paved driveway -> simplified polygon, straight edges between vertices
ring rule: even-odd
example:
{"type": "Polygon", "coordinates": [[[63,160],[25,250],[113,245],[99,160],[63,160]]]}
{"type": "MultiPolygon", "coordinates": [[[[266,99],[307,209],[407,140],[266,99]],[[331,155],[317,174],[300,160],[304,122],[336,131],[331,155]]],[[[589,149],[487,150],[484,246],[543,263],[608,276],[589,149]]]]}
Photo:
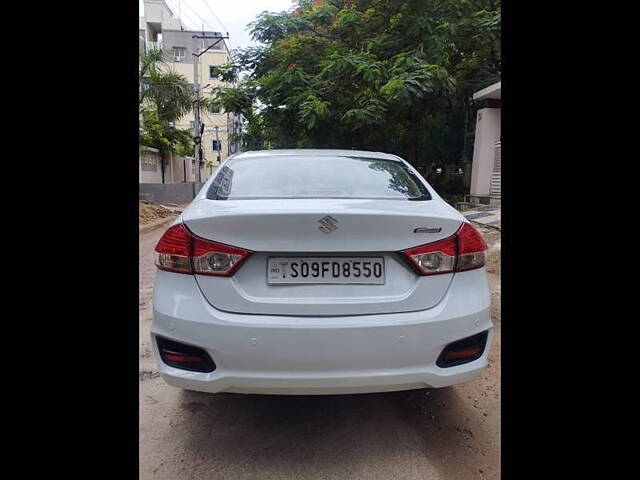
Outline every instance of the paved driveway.
{"type": "Polygon", "coordinates": [[[461,212],[467,219],[485,225],[501,229],[501,206],[488,206],[486,207],[480,207],[461,212]]]}

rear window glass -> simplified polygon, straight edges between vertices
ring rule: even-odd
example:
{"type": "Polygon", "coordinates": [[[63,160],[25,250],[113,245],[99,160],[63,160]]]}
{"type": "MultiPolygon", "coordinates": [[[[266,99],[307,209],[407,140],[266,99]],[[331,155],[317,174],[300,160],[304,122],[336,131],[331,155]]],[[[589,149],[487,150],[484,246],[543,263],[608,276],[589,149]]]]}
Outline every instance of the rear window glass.
{"type": "Polygon", "coordinates": [[[336,157],[324,156],[318,157],[274,156],[243,159],[236,160],[231,159],[222,166],[207,192],[207,198],[219,200],[274,198],[346,198],[430,200],[429,192],[419,178],[408,169],[404,163],[392,160],[349,157],[336,157]]]}

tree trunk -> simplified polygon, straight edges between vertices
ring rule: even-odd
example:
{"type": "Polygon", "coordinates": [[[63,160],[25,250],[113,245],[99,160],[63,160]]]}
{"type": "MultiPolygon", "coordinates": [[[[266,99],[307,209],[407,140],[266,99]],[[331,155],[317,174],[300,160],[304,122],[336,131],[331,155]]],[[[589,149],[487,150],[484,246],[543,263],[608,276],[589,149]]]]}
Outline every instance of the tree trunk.
{"type": "Polygon", "coordinates": [[[409,123],[410,127],[410,132],[408,136],[409,140],[409,144],[407,150],[407,160],[412,166],[416,167],[418,166],[419,148],[418,141],[420,133],[420,127],[419,116],[414,113],[413,107],[409,112],[407,119],[409,123]]]}
{"type": "Polygon", "coordinates": [[[428,162],[425,160],[424,172],[423,175],[425,179],[428,179],[428,176],[432,173],[434,165],[434,162],[428,162]]]}

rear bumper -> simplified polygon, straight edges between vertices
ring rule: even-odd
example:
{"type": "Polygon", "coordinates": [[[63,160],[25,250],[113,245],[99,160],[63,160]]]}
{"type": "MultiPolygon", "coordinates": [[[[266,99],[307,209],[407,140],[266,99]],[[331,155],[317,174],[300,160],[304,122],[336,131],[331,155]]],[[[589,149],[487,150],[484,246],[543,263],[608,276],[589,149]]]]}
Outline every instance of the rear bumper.
{"type": "Polygon", "coordinates": [[[305,317],[233,314],[215,309],[205,300],[192,276],[161,271],[157,272],[154,294],[154,319],[151,331],[153,349],[160,373],[169,385],[196,391],[279,394],[320,394],[377,392],[431,387],[438,388],[469,381],[479,376],[486,363],[492,337],[488,286],[484,269],[455,274],[447,294],[437,306],[425,311],[392,314],[334,317],[305,317]],[[167,366],[160,358],[155,337],[159,335],[180,342],[205,348],[218,367],[211,373],[191,372],[167,366]],[[450,342],[490,329],[486,348],[482,356],[473,362],[449,368],[439,368],[435,363],[443,348],[450,342]]]}

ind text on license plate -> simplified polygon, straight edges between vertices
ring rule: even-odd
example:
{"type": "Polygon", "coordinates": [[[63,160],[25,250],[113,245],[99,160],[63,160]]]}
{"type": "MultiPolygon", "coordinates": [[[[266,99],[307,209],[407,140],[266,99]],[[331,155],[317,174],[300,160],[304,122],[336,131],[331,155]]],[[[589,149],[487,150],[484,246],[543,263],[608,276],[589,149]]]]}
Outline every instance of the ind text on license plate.
{"type": "Polygon", "coordinates": [[[385,284],[384,257],[269,257],[267,263],[267,280],[269,284],[385,284]]]}

